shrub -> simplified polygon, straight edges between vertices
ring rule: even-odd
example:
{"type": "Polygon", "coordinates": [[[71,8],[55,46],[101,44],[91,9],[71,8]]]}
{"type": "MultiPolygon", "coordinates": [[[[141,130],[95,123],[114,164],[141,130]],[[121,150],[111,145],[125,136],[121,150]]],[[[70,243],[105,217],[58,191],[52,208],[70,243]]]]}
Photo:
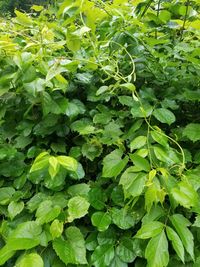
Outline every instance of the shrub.
{"type": "Polygon", "coordinates": [[[63,2],[46,10],[39,6],[33,6],[32,16],[19,11],[15,11],[16,18],[1,21],[0,50],[0,172],[1,176],[0,205],[2,218],[0,230],[1,235],[0,266],[40,266],[60,267],[65,266],[125,267],[130,263],[140,267],[188,266],[198,266],[200,261],[199,246],[200,209],[199,204],[199,142],[200,138],[199,93],[200,62],[199,55],[199,26],[198,3],[194,1],[159,1],[158,5],[152,1],[136,1],[116,0],[112,2],[78,0],[63,2]]]}

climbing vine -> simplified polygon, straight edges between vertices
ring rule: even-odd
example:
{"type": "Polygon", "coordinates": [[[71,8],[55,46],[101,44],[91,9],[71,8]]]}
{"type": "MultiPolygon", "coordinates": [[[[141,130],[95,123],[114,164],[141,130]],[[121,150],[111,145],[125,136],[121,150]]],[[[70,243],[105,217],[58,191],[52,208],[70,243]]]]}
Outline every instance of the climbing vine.
{"type": "Polygon", "coordinates": [[[138,1],[117,0],[111,1],[67,0],[57,2],[47,8],[37,5],[32,6],[30,14],[17,10],[11,19],[0,18],[0,211],[1,215],[0,234],[0,266],[56,267],[73,266],[118,267],[134,266],[138,267],[193,266],[197,267],[200,263],[199,239],[200,229],[199,181],[200,145],[200,114],[199,103],[200,51],[199,46],[200,32],[199,1],[138,1]]]}

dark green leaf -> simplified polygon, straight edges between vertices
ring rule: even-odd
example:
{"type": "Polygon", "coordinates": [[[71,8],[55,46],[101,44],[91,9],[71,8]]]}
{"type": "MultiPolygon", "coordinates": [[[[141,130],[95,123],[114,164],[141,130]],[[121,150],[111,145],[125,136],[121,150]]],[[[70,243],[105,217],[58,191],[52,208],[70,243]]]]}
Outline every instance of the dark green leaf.
{"type": "Polygon", "coordinates": [[[128,162],[128,157],[126,156],[123,160],[122,157],[123,154],[121,150],[118,149],[113,151],[103,159],[103,171],[102,176],[107,178],[114,177],[118,176],[122,171],[125,167],[128,162]]]}
{"type": "Polygon", "coordinates": [[[200,124],[196,123],[191,123],[187,125],[183,131],[183,136],[185,136],[190,140],[194,142],[198,141],[199,139],[200,141],[200,124]]]}
{"type": "Polygon", "coordinates": [[[110,265],[114,257],[114,250],[113,245],[107,244],[99,246],[98,246],[94,251],[91,257],[92,263],[95,267],[106,267],[110,265]]]}
{"type": "Polygon", "coordinates": [[[109,214],[102,212],[96,212],[92,214],[91,220],[93,225],[96,226],[99,231],[105,231],[109,226],[111,222],[111,218],[109,214]]]}

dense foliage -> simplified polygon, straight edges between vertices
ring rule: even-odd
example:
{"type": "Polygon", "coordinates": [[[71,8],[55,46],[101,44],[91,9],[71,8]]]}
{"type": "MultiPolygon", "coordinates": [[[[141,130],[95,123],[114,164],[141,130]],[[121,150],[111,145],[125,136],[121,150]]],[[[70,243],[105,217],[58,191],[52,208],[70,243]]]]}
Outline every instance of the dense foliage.
{"type": "Polygon", "coordinates": [[[125,267],[129,264],[139,267],[192,266],[196,267],[200,265],[200,173],[200,110],[199,106],[200,94],[200,50],[199,46],[200,34],[199,1],[138,1],[116,0],[112,1],[66,0],[46,10],[41,6],[33,6],[30,15],[15,10],[15,18],[0,21],[0,198],[1,223],[0,228],[0,266],[33,267],[92,266],[97,267],[125,267]]]}

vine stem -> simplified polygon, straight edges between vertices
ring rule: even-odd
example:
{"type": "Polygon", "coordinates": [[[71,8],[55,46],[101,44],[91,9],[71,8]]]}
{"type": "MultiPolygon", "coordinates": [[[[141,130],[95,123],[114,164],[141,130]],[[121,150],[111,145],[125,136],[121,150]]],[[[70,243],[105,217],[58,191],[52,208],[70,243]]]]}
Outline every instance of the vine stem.
{"type": "Polygon", "coordinates": [[[189,4],[190,4],[190,0],[187,0],[186,5],[186,10],[183,23],[180,35],[180,40],[184,39],[183,38],[183,34],[186,22],[188,14],[189,4]]]}

